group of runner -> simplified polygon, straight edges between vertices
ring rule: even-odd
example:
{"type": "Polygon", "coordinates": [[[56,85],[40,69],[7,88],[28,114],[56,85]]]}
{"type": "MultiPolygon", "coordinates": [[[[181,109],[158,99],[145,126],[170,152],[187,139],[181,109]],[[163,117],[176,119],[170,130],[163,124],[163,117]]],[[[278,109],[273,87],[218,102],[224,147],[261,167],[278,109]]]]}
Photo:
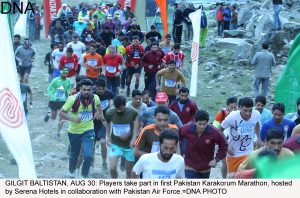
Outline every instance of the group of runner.
{"type": "MultiPolygon", "coordinates": [[[[186,80],[182,72],[184,65],[184,54],[180,49],[180,43],[171,43],[171,36],[167,35],[164,42],[154,26],[151,27],[151,31],[145,34],[147,46],[142,46],[144,34],[138,29],[139,25],[132,22],[132,15],[125,16],[125,12],[116,4],[111,12],[105,12],[101,4],[100,10],[87,9],[84,5],[76,21],[68,25],[61,38],[58,31],[65,22],[63,13],[70,14],[67,6],[63,6],[60,16],[54,23],[52,30],[55,39],[51,38],[51,51],[45,55],[45,62],[49,67],[49,85],[47,91],[50,97],[49,104],[50,111],[45,116],[46,123],[49,119],[55,120],[58,113],[59,117],[57,132],[55,137],[59,139],[64,121],[69,121],[68,136],[70,144],[69,171],[70,178],[80,177],[87,178],[94,158],[96,145],[100,144],[103,171],[109,169],[111,178],[118,178],[118,162],[126,170],[126,178],[209,178],[211,170],[222,160],[222,177],[234,177],[236,172],[246,170],[240,165],[251,160],[247,158],[256,149],[275,151],[280,158],[283,144],[298,134],[295,122],[283,117],[285,109],[282,103],[274,104],[271,112],[265,108],[266,100],[265,96],[257,96],[254,103],[252,99],[248,97],[241,98],[238,103],[237,98],[232,97],[227,100],[227,107],[219,112],[216,116],[214,122],[210,124],[209,115],[207,111],[197,107],[196,103],[189,98],[189,89],[185,87],[186,80]],[[112,20],[111,16],[118,18],[124,13],[124,27],[119,31],[112,28],[115,24],[112,20]],[[140,76],[144,69],[144,90],[140,91],[140,76]],[[131,82],[134,74],[137,79],[131,92],[131,82]],[[106,15],[103,20],[98,20],[97,12],[106,15]],[[84,21],[89,21],[79,35],[78,33],[84,21]],[[119,93],[119,89],[124,89],[127,97],[119,93]],[[124,28],[127,23],[128,31],[124,28]]],[[[17,66],[21,81],[21,88],[24,98],[23,103],[27,105],[27,93],[31,94],[30,103],[32,105],[32,93],[29,86],[22,83],[27,83],[35,53],[28,39],[24,39],[24,44],[20,46],[20,35],[14,35],[14,43],[17,66]]],[[[286,146],[297,143],[298,139],[286,146]]],[[[291,151],[286,153],[293,155],[291,151]]]]}

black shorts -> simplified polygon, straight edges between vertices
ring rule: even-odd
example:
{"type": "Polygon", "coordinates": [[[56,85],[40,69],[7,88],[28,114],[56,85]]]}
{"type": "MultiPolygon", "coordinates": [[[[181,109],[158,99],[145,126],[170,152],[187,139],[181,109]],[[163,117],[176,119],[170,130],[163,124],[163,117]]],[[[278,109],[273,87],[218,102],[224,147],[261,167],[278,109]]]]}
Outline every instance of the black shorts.
{"type": "Polygon", "coordinates": [[[19,66],[18,69],[17,69],[20,76],[24,76],[26,74],[24,73],[30,74],[31,72],[32,66],[19,66]]]}
{"type": "Polygon", "coordinates": [[[49,101],[48,107],[52,110],[50,111],[56,111],[60,110],[65,103],[65,101],[49,101]]]}
{"type": "Polygon", "coordinates": [[[128,75],[132,75],[136,73],[141,74],[142,67],[138,67],[137,69],[133,67],[127,67],[127,73],[128,75]]]}

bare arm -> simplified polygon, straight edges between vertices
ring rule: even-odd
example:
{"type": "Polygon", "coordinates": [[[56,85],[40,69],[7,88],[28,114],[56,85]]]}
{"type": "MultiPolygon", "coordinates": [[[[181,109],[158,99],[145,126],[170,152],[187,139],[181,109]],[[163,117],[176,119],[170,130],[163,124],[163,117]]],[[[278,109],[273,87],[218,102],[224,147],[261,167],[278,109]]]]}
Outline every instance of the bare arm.
{"type": "Polygon", "coordinates": [[[132,139],[130,143],[130,146],[133,147],[136,139],[137,137],[138,132],[140,125],[139,116],[136,116],[135,120],[134,121],[133,134],[132,139]]]}

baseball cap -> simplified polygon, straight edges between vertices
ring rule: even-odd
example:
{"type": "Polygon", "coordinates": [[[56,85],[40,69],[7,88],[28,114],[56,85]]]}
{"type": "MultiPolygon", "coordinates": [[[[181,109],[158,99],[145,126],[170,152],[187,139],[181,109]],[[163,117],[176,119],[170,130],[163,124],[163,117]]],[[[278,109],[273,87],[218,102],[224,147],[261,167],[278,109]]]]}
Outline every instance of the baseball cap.
{"type": "Polygon", "coordinates": [[[168,101],[168,97],[166,93],[162,92],[158,92],[156,95],[155,100],[156,103],[163,102],[167,102],[168,101]]]}
{"type": "Polygon", "coordinates": [[[107,16],[108,19],[112,19],[112,15],[110,14],[108,15],[107,16]]]}
{"type": "Polygon", "coordinates": [[[84,18],[81,17],[79,18],[78,19],[79,22],[84,22],[84,18]]]}
{"type": "Polygon", "coordinates": [[[72,37],[75,39],[78,39],[79,37],[79,35],[78,34],[74,34],[72,37]]]}

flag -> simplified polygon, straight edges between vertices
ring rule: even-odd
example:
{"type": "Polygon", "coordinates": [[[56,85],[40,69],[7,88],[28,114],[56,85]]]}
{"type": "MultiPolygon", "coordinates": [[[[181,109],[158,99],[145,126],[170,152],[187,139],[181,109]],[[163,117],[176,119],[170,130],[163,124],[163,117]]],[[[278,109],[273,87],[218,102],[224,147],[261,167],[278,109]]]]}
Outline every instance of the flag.
{"type": "Polygon", "coordinates": [[[289,53],[289,56],[287,64],[277,82],[275,90],[275,99],[276,103],[280,102],[285,104],[285,112],[288,113],[294,112],[297,110],[296,103],[298,96],[299,98],[300,88],[300,77],[299,79],[300,71],[300,66],[299,68],[300,62],[300,34],[298,34],[298,35],[294,41],[289,53]]]}
{"type": "Polygon", "coordinates": [[[285,158],[281,158],[276,161],[267,159],[268,158],[263,158],[259,160],[256,160],[255,166],[256,168],[256,176],[257,178],[276,179],[300,179],[300,154],[297,155],[285,158]]]}
{"type": "Polygon", "coordinates": [[[190,96],[195,97],[197,96],[197,85],[198,79],[197,81],[198,73],[198,67],[199,49],[200,31],[201,15],[202,9],[200,9],[196,11],[189,14],[189,17],[191,20],[193,28],[193,41],[191,51],[192,67],[190,89],[190,96]]]}
{"type": "Polygon", "coordinates": [[[45,0],[43,1],[44,13],[44,27],[46,39],[48,36],[49,30],[51,23],[55,18],[56,17],[59,10],[62,6],[61,0],[45,0]]]}
{"type": "Polygon", "coordinates": [[[27,23],[27,14],[25,14],[25,10],[27,6],[28,1],[26,0],[21,0],[20,3],[23,2],[23,9],[22,14],[21,12],[19,18],[14,27],[14,33],[16,34],[18,34],[22,37],[26,37],[27,23]]]}
{"type": "Polygon", "coordinates": [[[160,13],[163,26],[164,32],[164,39],[165,37],[168,32],[168,24],[167,9],[167,0],[155,0],[155,1],[157,5],[160,9],[160,13]]]}
{"type": "Polygon", "coordinates": [[[8,23],[7,16],[3,14],[0,14],[0,22],[2,29],[0,32],[0,58],[2,61],[1,67],[4,68],[5,66],[5,72],[0,72],[0,131],[4,140],[15,159],[18,165],[19,171],[19,177],[22,179],[26,178],[31,179],[35,179],[36,177],[35,168],[32,153],[31,143],[27,124],[23,107],[19,82],[18,78],[17,73],[13,48],[11,40],[11,36],[8,23]]]}

